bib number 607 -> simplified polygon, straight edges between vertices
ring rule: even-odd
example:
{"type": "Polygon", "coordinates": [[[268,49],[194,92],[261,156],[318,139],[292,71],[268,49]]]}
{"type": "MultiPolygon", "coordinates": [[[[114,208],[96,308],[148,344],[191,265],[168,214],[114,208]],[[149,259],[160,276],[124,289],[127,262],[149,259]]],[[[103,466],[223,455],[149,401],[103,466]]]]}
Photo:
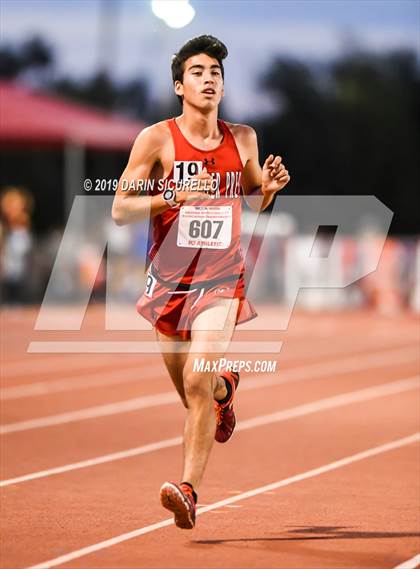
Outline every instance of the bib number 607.
{"type": "Polygon", "coordinates": [[[223,225],[223,221],[214,220],[213,222],[207,219],[208,220],[191,220],[189,227],[189,236],[192,238],[201,238],[206,239],[212,237],[213,239],[217,239],[219,235],[223,225]],[[212,234],[214,227],[215,225],[215,231],[213,236],[212,234]]]}

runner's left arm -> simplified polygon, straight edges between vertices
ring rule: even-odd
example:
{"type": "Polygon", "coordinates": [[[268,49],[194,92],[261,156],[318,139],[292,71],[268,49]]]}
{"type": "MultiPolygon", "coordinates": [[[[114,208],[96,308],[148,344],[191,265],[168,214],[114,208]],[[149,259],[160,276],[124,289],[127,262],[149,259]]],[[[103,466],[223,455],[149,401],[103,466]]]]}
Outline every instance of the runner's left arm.
{"type": "Polygon", "coordinates": [[[243,126],[241,136],[247,159],[242,174],[242,185],[245,198],[249,196],[257,195],[262,197],[261,205],[256,209],[254,200],[247,200],[248,205],[254,210],[263,211],[273,200],[276,193],[284,188],[290,180],[289,174],[280,156],[269,155],[265,161],[263,167],[260,166],[257,139],[254,129],[248,126],[243,126]]]}

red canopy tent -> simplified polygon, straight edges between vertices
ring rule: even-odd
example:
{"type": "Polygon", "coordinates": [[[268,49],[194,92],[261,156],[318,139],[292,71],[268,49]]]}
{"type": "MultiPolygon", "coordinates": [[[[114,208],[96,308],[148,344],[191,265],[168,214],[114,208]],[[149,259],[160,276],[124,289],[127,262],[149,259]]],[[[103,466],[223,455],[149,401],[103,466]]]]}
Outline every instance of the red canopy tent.
{"type": "Polygon", "coordinates": [[[55,96],[32,90],[13,82],[0,81],[0,146],[10,148],[16,147],[28,149],[42,147],[63,148],[65,158],[63,181],[66,213],[70,212],[74,197],[83,188],[85,148],[103,151],[129,151],[138,133],[147,125],[138,121],[134,121],[97,110],[85,105],[73,103],[55,96]]]}
{"type": "Polygon", "coordinates": [[[130,148],[137,134],[145,127],[143,123],[126,119],[79,104],[67,101],[58,97],[33,91],[12,82],[0,81],[0,144],[4,145],[35,146],[43,145],[60,146],[71,144],[99,150],[125,150],[130,148]]]}

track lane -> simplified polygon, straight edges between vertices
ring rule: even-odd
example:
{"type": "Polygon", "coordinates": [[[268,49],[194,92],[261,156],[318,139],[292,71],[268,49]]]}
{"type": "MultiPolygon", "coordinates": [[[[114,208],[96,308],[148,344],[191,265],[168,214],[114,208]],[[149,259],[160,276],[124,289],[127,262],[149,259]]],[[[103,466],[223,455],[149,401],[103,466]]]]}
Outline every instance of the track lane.
{"type": "MultiPolygon", "coordinates": [[[[3,498],[12,519],[7,545],[12,567],[17,567],[12,542],[35,555],[37,548],[60,555],[69,544],[78,547],[90,537],[104,539],[118,530],[129,531],[141,520],[146,524],[152,519],[162,519],[162,512],[156,498],[156,485],[162,481],[169,465],[175,478],[181,465],[179,448],[159,452],[156,456],[144,456],[60,476],[6,489],[3,498]],[[138,503],[139,489],[147,498],[147,503],[138,503]]],[[[406,394],[407,398],[392,397],[392,405],[385,400],[357,405],[357,415],[341,410],[331,411],[294,420],[237,434],[227,448],[216,447],[200,496],[207,502],[220,499],[221,490],[233,496],[239,489],[225,484],[239,473],[243,490],[247,481],[277,473],[297,472],[303,459],[314,466],[325,456],[370,443],[385,442],[385,435],[406,434],[403,429],[418,422],[418,411],[412,406],[413,398],[406,394]],[[274,454],[261,443],[261,429],[265,439],[277,445],[274,454]],[[255,458],[256,468],[247,461],[255,458]]],[[[290,328],[284,336],[286,342],[281,355],[292,354],[296,358],[315,355],[314,347],[342,349],[341,339],[351,344],[351,337],[375,343],[380,340],[398,345],[400,339],[409,342],[418,335],[418,321],[404,316],[392,319],[357,313],[353,316],[317,315],[306,317],[294,314],[290,328]]],[[[55,461],[68,453],[77,456],[102,445],[114,450],[126,441],[143,437],[143,424],[135,414],[126,414],[117,421],[98,420],[61,429],[57,427],[36,432],[31,440],[25,440],[24,433],[10,435],[7,446],[15,468],[33,465],[33,461],[55,461]],[[13,450],[22,461],[13,459],[13,450]]],[[[196,562],[204,552],[205,566],[223,560],[229,568],[233,568],[239,547],[246,550],[245,560],[261,567],[272,547],[272,541],[247,542],[220,544],[197,544],[197,550],[173,527],[155,533],[150,545],[145,537],[108,550],[118,559],[105,555],[104,565],[119,566],[127,556],[130,569],[139,558],[142,564],[150,554],[158,567],[156,552],[167,550],[175,563],[196,562]],[[176,548],[168,550],[168,536],[176,548]]],[[[296,567],[302,567],[302,561],[322,559],[324,565],[337,549],[339,558],[359,568],[364,558],[358,555],[368,540],[374,544],[377,554],[386,552],[382,543],[392,542],[397,557],[394,566],[412,556],[405,548],[406,536],[377,525],[375,515],[362,531],[369,536],[349,539],[313,539],[317,547],[315,552],[308,552],[293,540],[289,556],[295,557],[296,567]],[[317,551],[325,542],[332,544],[334,551],[317,551]],[[375,533],[394,533],[393,537],[373,537],[375,533]]],[[[395,508],[407,513],[412,505],[405,502],[406,490],[414,488],[414,481],[405,477],[413,471],[417,456],[408,449],[407,459],[399,454],[388,471],[389,460],[380,464],[373,472],[376,485],[379,473],[392,475],[381,494],[377,494],[377,512],[387,507],[386,496],[391,483],[402,482],[395,495],[395,508]]],[[[316,492],[311,491],[305,501],[297,507],[295,497],[300,494],[296,485],[289,500],[275,501],[275,516],[295,516],[302,513],[301,526],[309,530],[313,516],[334,511],[334,504],[327,493],[314,503],[316,492]]],[[[382,382],[384,377],[392,380],[392,371],[402,377],[399,367],[392,370],[380,370],[376,373],[340,375],[338,379],[323,378],[316,382],[319,393],[332,394],[346,387],[354,388],[382,382]]],[[[204,531],[204,539],[209,539],[211,528],[221,530],[215,539],[234,531],[243,521],[245,510],[241,508],[211,512],[201,517],[197,532],[204,531]]],[[[243,419],[279,401],[286,406],[298,395],[290,385],[285,385],[275,401],[268,400],[263,391],[255,393],[251,412],[245,391],[237,397],[243,419]]],[[[24,317],[10,337],[7,353],[19,366],[25,348],[23,340],[45,339],[50,335],[25,329],[24,317]]],[[[145,421],[144,428],[159,428],[161,424],[169,431],[182,425],[183,408],[174,405],[170,418],[162,415],[145,421]]],[[[356,504],[362,500],[364,479],[358,466],[354,465],[345,488],[356,489],[358,493],[345,503],[356,504]]],[[[254,529],[271,530],[258,523],[258,515],[268,512],[264,504],[249,501],[254,529]]],[[[72,562],[83,568],[97,566],[92,557],[72,562]]],[[[305,383],[298,386],[301,398],[316,394],[305,383]]],[[[273,560],[283,559],[284,548],[273,551],[273,560]]],[[[347,512],[339,502],[335,509],[341,514],[347,512]]],[[[344,470],[337,471],[339,484],[344,470]]],[[[16,381],[27,382],[25,374],[16,381]]],[[[358,520],[366,514],[362,509],[358,515],[358,520]]],[[[323,523],[333,524],[326,515],[323,523]]],[[[271,504],[274,495],[266,494],[271,504]]],[[[41,355],[48,362],[51,355],[41,355]]]]}
{"type": "MultiPolygon", "coordinates": [[[[48,426],[72,421],[70,413],[74,413],[76,420],[84,413],[95,412],[96,405],[98,416],[106,414],[106,410],[101,410],[99,406],[121,404],[122,408],[135,404],[135,400],[142,396],[149,397],[157,394],[170,396],[175,390],[165,392],[164,387],[171,384],[168,374],[162,364],[158,364],[150,369],[134,372],[134,376],[138,378],[137,382],[108,385],[96,385],[90,390],[83,390],[79,394],[77,389],[63,393],[47,393],[41,398],[37,398],[35,406],[31,398],[23,400],[8,400],[2,402],[2,424],[0,434],[41,427],[44,423],[48,426]],[[153,374],[156,380],[146,379],[149,373],[153,374]]],[[[286,366],[279,362],[275,373],[243,373],[247,388],[252,388],[252,384],[267,387],[285,382],[306,380],[311,377],[316,378],[366,370],[374,371],[389,366],[397,367],[407,363],[417,363],[419,359],[418,346],[406,346],[397,349],[377,350],[368,353],[326,358],[319,362],[305,363],[286,366]]],[[[112,372],[117,378],[120,372],[116,367],[112,372]]],[[[143,407],[140,401],[138,409],[143,407]]]]}
{"type": "Polygon", "coordinates": [[[198,525],[193,532],[182,532],[170,525],[77,559],[57,565],[72,568],[100,567],[110,569],[116,566],[127,568],[168,569],[206,567],[217,569],[222,558],[230,569],[312,569],[320,567],[327,569],[347,568],[352,569],[390,569],[417,550],[419,535],[415,503],[419,495],[416,489],[418,469],[414,444],[339,466],[336,470],[326,470],[331,463],[319,468],[281,481],[279,488],[275,484],[266,487],[268,491],[244,499],[242,494],[234,496],[240,509],[228,509],[221,505],[198,518],[198,525]],[[356,478],[362,488],[358,505],[348,498],[356,478]],[[405,513],[404,520],[397,516],[403,507],[405,513]],[[406,465],[410,468],[399,473],[406,465]],[[382,500],[385,493],[388,501],[382,500]]]}
{"type": "MultiPolygon", "coordinates": [[[[0,437],[0,449],[4,458],[1,464],[1,479],[11,478],[23,474],[89,458],[95,456],[153,442],[157,439],[154,432],[161,432],[163,438],[171,438],[176,434],[181,432],[185,413],[183,407],[178,403],[166,406],[166,412],[155,408],[146,408],[121,415],[114,415],[35,430],[12,433],[0,437]]],[[[388,367],[381,370],[372,378],[363,371],[338,374],[334,376],[311,380],[309,375],[304,382],[305,390],[298,381],[249,391],[242,389],[238,390],[237,407],[240,420],[256,416],[255,409],[259,409],[265,414],[313,400],[397,379],[395,368],[388,367]]],[[[409,377],[416,373],[416,365],[398,366],[399,377],[409,377]]]]}
{"type": "MultiPolygon", "coordinates": [[[[72,402],[79,396],[81,402],[87,405],[93,402],[104,403],[113,401],[113,395],[121,401],[121,393],[150,394],[152,388],[159,390],[169,382],[158,381],[169,377],[161,360],[147,366],[146,370],[132,367],[124,368],[108,366],[107,372],[87,374],[81,378],[79,374],[52,381],[41,382],[2,388],[0,392],[3,412],[2,423],[9,422],[8,417],[23,417],[28,418],[40,416],[38,409],[42,409],[44,414],[70,411],[72,402]],[[36,404],[32,404],[32,397],[37,397],[36,404]],[[29,410],[29,415],[25,416],[24,410],[29,410]],[[80,390],[80,394],[75,393],[80,390]]],[[[330,353],[328,358],[312,360],[312,358],[295,358],[289,363],[282,358],[276,360],[276,373],[271,377],[288,376],[294,372],[299,375],[300,370],[311,369],[318,378],[323,372],[327,373],[339,371],[343,368],[349,370],[372,369],[386,364],[397,365],[401,362],[419,360],[418,345],[409,344],[396,348],[375,346],[370,350],[342,354],[330,353]]],[[[264,381],[265,373],[259,373],[254,375],[264,381]]],[[[255,362],[258,358],[249,358],[255,362]]],[[[255,374],[251,372],[244,377],[255,374]]]]}
{"type": "MultiPolygon", "coordinates": [[[[79,375],[104,372],[105,376],[108,366],[115,366],[119,369],[137,369],[142,365],[153,365],[162,361],[160,354],[118,354],[110,356],[106,354],[78,354],[76,360],[73,354],[39,354],[23,353],[18,362],[9,362],[8,353],[2,363],[2,385],[11,387],[21,385],[29,385],[45,378],[53,383],[57,373],[66,376],[67,370],[77,371],[79,375]]],[[[374,350],[399,348],[404,345],[416,345],[416,337],[412,334],[395,334],[383,337],[367,337],[363,335],[355,337],[351,334],[341,334],[328,343],[324,336],[294,338],[284,344],[279,358],[282,363],[287,363],[291,360],[302,359],[307,362],[314,361],[320,361],[324,357],[338,356],[350,353],[364,353],[374,350]]]]}
{"type": "MultiPolygon", "coordinates": [[[[6,559],[19,560],[19,565],[37,561],[50,558],[55,543],[60,543],[60,552],[78,548],[162,519],[157,497],[158,488],[164,479],[177,478],[181,465],[181,454],[178,448],[164,450],[158,453],[63,475],[55,478],[34,481],[17,487],[5,488],[3,492],[4,505],[3,514],[8,529],[6,559]],[[12,538],[16,531],[21,536],[19,544],[12,538]],[[24,517],[15,515],[24,508],[24,517]]],[[[348,406],[298,418],[283,424],[270,425],[237,434],[229,445],[216,445],[200,496],[203,503],[211,503],[220,499],[222,492],[242,491],[299,473],[411,433],[417,426],[417,406],[411,392],[348,406]],[[232,477],[232,464],[241,466],[232,477]],[[271,441],[270,453],[263,441],[271,441]]],[[[259,520],[257,510],[253,518],[259,520]]]]}
{"type": "MultiPolygon", "coordinates": [[[[330,409],[355,403],[407,392],[419,391],[419,377],[414,377],[388,383],[310,402],[270,414],[261,415],[242,421],[237,422],[236,428],[237,432],[269,424],[281,422],[330,409]]],[[[0,481],[0,487],[4,487],[68,472],[84,468],[90,468],[97,465],[124,459],[181,445],[182,441],[182,435],[168,439],[165,439],[148,444],[139,446],[73,463],[68,464],[42,471],[34,472],[13,478],[0,481]]]]}

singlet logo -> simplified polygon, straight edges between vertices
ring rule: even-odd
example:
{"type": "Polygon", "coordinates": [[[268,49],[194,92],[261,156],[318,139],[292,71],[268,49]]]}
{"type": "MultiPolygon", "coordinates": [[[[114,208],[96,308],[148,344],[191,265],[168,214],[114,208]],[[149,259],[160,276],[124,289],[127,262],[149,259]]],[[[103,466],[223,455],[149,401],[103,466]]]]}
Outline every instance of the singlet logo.
{"type": "Polygon", "coordinates": [[[215,159],[214,158],[208,159],[206,158],[203,160],[204,166],[208,166],[209,162],[209,159],[212,165],[215,165],[216,163],[215,159]]]}

